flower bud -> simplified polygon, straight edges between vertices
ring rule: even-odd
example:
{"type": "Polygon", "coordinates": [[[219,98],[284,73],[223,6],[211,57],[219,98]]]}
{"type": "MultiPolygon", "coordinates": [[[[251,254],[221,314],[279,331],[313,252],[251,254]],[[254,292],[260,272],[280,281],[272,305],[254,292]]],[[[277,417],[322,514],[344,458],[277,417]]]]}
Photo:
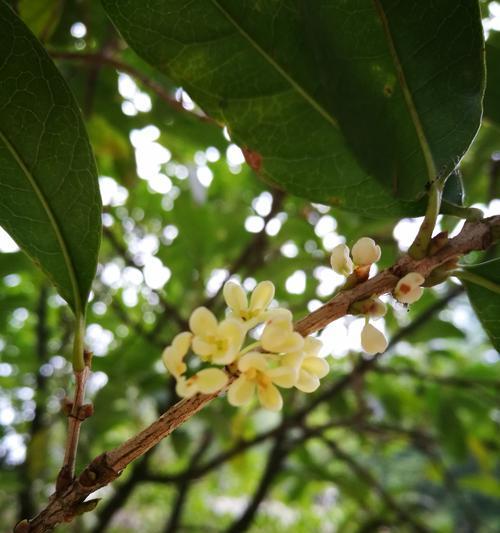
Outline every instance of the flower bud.
{"type": "Polygon", "coordinates": [[[350,275],[353,271],[353,263],[349,255],[349,248],[344,244],[340,244],[333,248],[330,259],[331,266],[333,270],[337,273],[341,275],[346,276],[350,275]]]}
{"type": "Polygon", "coordinates": [[[362,330],[361,335],[361,343],[363,350],[370,354],[383,353],[386,349],[388,344],[387,340],[382,332],[369,323],[367,321],[362,330]]]}
{"type": "Polygon", "coordinates": [[[381,255],[381,250],[379,245],[377,245],[373,239],[366,237],[362,237],[355,243],[352,249],[352,256],[355,264],[359,266],[367,266],[372,264],[376,262],[380,259],[381,255]]]}
{"type": "Polygon", "coordinates": [[[416,272],[411,272],[399,280],[394,290],[394,296],[400,303],[410,304],[415,302],[423,295],[423,288],[420,286],[425,282],[425,278],[420,274],[416,272]]]}

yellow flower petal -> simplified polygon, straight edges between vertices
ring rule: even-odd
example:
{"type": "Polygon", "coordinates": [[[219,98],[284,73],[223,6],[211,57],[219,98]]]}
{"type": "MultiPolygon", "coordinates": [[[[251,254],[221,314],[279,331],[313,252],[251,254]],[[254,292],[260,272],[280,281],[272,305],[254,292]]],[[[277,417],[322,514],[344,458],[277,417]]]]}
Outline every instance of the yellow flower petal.
{"type": "Polygon", "coordinates": [[[183,376],[177,379],[176,390],[177,395],[184,398],[189,398],[195,395],[198,391],[196,386],[191,379],[186,380],[183,376]]]}
{"type": "Polygon", "coordinates": [[[272,381],[276,385],[283,388],[290,388],[294,386],[298,378],[298,367],[286,366],[280,366],[267,371],[266,374],[272,381]]]}
{"type": "Polygon", "coordinates": [[[192,343],[192,348],[194,352],[198,355],[202,357],[207,357],[211,356],[214,351],[214,347],[213,343],[207,342],[202,337],[194,336],[192,343]]]}
{"type": "Polygon", "coordinates": [[[229,280],[224,286],[223,291],[224,298],[228,306],[235,314],[239,316],[242,311],[246,311],[248,308],[248,304],[247,297],[245,292],[241,286],[229,280]]]}
{"type": "Polygon", "coordinates": [[[183,361],[184,354],[174,349],[174,347],[170,346],[163,351],[162,358],[164,364],[167,369],[174,377],[178,377],[182,374],[187,370],[187,366],[183,361]]]}
{"type": "Polygon", "coordinates": [[[218,323],[216,318],[212,312],[205,307],[199,307],[193,311],[190,317],[189,321],[189,325],[191,330],[195,335],[199,336],[204,337],[208,335],[215,335],[217,330],[218,323]]]}
{"type": "Polygon", "coordinates": [[[326,360],[322,358],[318,357],[306,357],[302,363],[302,368],[311,374],[317,376],[318,378],[322,378],[328,374],[330,369],[328,364],[326,360]]]}
{"type": "Polygon", "coordinates": [[[274,296],[275,292],[275,287],[271,281],[263,281],[258,284],[254,290],[251,295],[250,302],[250,309],[253,311],[262,311],[266,309],[271,302],[274,296]]]}
{"type": "Polygon", "coordinates": [[[190,379],[196,378],[196,385],[199,392],[206,394],[212,394],[222,389],[228,383],[228,375],[223,371],[216,368],[208,368],[201,370],[190,379]]]}
{"type": "Polygon", "coordinates": [[[279,350],[277,351],[286,353],[298,351],[303,349],[304,343],[304,339],[298,332],[293,332],[283,339],[279,350]]]}
{"type": "Polygon", "coordinates": [[[274,411],[278,411],[282,409],[283,403],[282,397],[278,389],[272,384],[269,384],[265,386],[259,386],[257,391],[259,400],[262,406],[268,409],[274,411]]]}
{"type": "Polygon", "coordinates": [[[314,392],[320,385],[320,381],[318,377],[302,369],[299,371],[299,375],[298,380],[295,387],[303,392],[308,393],[314,392]]]}
{"type": "Polygon", "coordinates": [[[262,334],[261,339],[262,346],[266,351],[275,353],[288,352],[294,352],[302,349],[304,342],[303,336],[293,331],[293,325],[289,320],[277,319],[269,322],[266,326],[262,334]]]}
{"type": "Polygon", "coordinates": [[[317,355],[323,347],[323,343],[319,339],[314,337],[309,336],[304,339],[304,344],[303,351],[308,355],[317,355]]]}
{"type": "Polygon", "coordinates": [[[182,332],[175,336],[172,342],[172,347],[179,352],[183,353],[184,355],[188,352],[191,342],[193,335],[189,332],[182,332]]]}
{"type": "Polygon", "coordinates": [[[228,390],[228,401],[231,405],[236,406],[241,406],[246,404],[251,401],[254,394],[255,388],[254,382],[248,380],[243,376],[239,376],[230,386],[228,390]]]}
{"type": "Polygon", "coordinates": [[[229,318],[229,319],[222,321],[219,325],[217,329],[217,336],[218,338],[227,340],[229,346],[234,348],[239,351],[244,339],[246,331],[241,321],[235,319],[229,318]]]}
{"type": "Polygon", "coordinates": [[[268,366],[266,358],[262,353],[258,352],[249,352],[241,357],[238,362],[238,368],[241,372],[245,372],[252,368],[265,372],[267,370],[268,366]]]}
{"type": "Polygon", "coordinates": [[[295,352],[286,354],[281,358],[280,363],[281,366],[286,366],[294,368],[299,368],[302,362],[304,356],[302,351],[295,352]]]}

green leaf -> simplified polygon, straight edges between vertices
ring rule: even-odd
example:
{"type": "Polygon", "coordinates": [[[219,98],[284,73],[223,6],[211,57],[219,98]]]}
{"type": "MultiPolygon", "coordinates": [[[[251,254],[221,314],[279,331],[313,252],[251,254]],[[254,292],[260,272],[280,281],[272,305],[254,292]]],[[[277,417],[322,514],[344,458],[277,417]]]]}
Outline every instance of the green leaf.
{"type": "Polygon", "coordinates": [[[486,49],[486,62],[488,75],[486,89],[484,97],[484,113],[487,118],[500,125],[500,32],[492,32],[487,42],[486,49]]]}
{"type": "Polygon", "coordinates": [[[248,162],[266,180],[277,183],[295,195],[374,216],[422,213],[422,205],[414,202],[424,195],[426,182],[440,174],[446,175],[454,168],[472,140],[479,125],[483,85],[482,32],[477,4],[447,0],[422,9],[408,3],[355,1],[347,3],[329,2],[272,2],[213,0],[154,2],[134,0],[102,0],[110,16],[134,51],[183,86],[207,113],[228,127],[232,138],[245,150],[248,162]]]}
{"type": "Polygon", "coordinates": [[[61,16],[64,0],[19,0],[18,5],[18,11],[20,16],[32,31],[40,40],[45,41],[50,37],[56,28],[61,16]]]}
{"type": "Polygon", "coordinates": [[[438,319],[430,320],[423,328],[418,329],[407,337],[407,340],[412,343],[423,342],[428,342],[435,339],[453,338],[460,339],[466,338],[464,332],[449,322],[438,319]]]}
{"type": "MultiPolygon", "coordinates": [[[[461,279],[464,285],[470,301],[482,325],[489,337],[494,347],[500,352],[500,295],[485,287],[473,282],[472,279],[461,279]]],[[[483,263],[467,267],[466,272],[485,279],[488,282],[492,282],[500,287],[500,258],[483,263]]]]}
{"type": "Polygon", "coordinates": [[[48,276],[77,315],[83,313],[96,269],[101,224],[100,217],[101,205],[94,159],[79,110],[65,82],[37,40],[4,2],[0,0],[0,223],[30,257],[48,276]]]}

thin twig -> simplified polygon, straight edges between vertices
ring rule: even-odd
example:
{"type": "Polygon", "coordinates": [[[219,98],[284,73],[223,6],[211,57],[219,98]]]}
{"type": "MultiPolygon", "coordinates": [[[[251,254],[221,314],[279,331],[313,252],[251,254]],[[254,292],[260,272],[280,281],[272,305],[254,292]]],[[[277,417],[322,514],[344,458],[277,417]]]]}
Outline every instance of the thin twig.
{"type": "Polygon", "coordinates": [[[378,366],[374,369],[376,373],[400,376],[408,376],[423,381],[463,388],[489,387],[495,389],[500,390],[500,381],[495,379],[483,378],[470,378],[450,375],[446,376],[437,375],[419,371],[412,368],[403,368],[399,367],[395,368],[386,366],[378,366]]]}
{"type": "Polygon", "coordinates": [[[274,480],[281,470],[281,467],[287,456],[287,451],[284,445],[284,435],[279,434],[276,438],[272,448],[269,453],[266,465],[252,498],[242,515],[237,519],[226,529],[226,533],[242,533],[248,530],[263,500],[266,496],[274,480]]]}
{"type": "Polygon", "coordinates": [[[152,91],[162,100],[175,110],[187,113],[195,118],[204,122],[215,122],[211,118],[204,114],[199,113],[186,110],[181,103],[174,98],[163,86],[134,67],[116,58],[104,53],[62,51],[51,49],[49,52],[52,58],[61,60],[78,61],[92,65],[106,65],[129,75],[139,81],[146,87],[152,91]]]}
{"type": "MultiPolygon", "coordinates": [[[[120,257],[122,257],[126,265],[137,269],[142,272],[142,268],[134,259],[127,248],[119,240],[113,231],[104,225],[103,230],[103,234],[120,257]]],[[[180,329],[188,329],[188,322],[182,317],[174,306],[168,301],[160,290],[152,289],[152,292],[156,294],[163,309],[173,321],[177,324],[180,329]]]]}
{"type": "Polygon", "coordinates": [[[220,286],[219,290],[212,296],[207,298],[202,305],[210,308],[217,300],[220,296],[222,292],[224,284],[230,277],[239,272],[244,266],[246,274],[257,269],[263,261],[264,256],[268,243],[268,236],[266,232],[267,223],[281,210],[285,196],[284,192],[277,189],[272,189],[272,205],[270,211],[263,219],[264,224],[262,230],[255,234],[238,256],[228,270],[228,272],[220,286]]]}
{"type": "MultiPolygon", "coordinates": [[[[189,491],[191,480],[185,477],[177,486],[177,495],[174,503],[173,503],[171,512],[165,528],[164,533],[175,533],[178,529],[186,501],[189,491]]],[[[212,439],[212,432],[209,430],[203,435],[197,448],[191,458],[190,463],[191,467],[196,467],[196,466],[206,452],[211,439],[212,439]]]]}
{"type": "Polygon", "coordinates": [[[349,454],[342,450],[333,440],[323,437],[323,441],[333,453],[336,456],[352,470],[355,475],[373,489],[388,508],[391,509],[394,513],[403,523],[408,525],[414,531],[418,533],[429,533],[430,530],[408,511],[401,506],[374,476],[372,472],[355,459],[349,454]]]}
{"type": "Polygon", "coordinates": [[[73,401],[66,405],[68,421],[68,429],[64,460],[56,482],[56,492],[62,492],[73,481],[75,472],[76,459],[80,430],[82,422],[92,414],[92,408],[91,404],[84,405],[85,392],[87,381],[90,374],[91,360],[92,356],[91,352],[85,351],[84,357],[85,365],[81,371],[74,371],[75,381],[75,389],[73,401]]]}

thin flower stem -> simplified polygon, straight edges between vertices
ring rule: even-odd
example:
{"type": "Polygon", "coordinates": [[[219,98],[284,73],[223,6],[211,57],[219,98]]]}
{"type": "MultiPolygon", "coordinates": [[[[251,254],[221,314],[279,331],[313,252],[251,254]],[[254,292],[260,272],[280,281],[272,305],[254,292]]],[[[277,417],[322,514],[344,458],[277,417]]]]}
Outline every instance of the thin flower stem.
{"type": "Polygon", "coordinates": [[[417,235],[414,241],[408,250],[408,254],[414,259],[422,259],[427,255],[428,249],[436,224],[440,209],[442,196],[443,185],[441,181],[435,180],[431,186],[427,208],[424,219],[417,235]]]}
{"type": "Polygon", "coordinates": [[[245,354],[249,352],[257,349],[261,346],[261,342],[260,341],[256,341],[256,342],[250,344],[240,351],[238,355],[238,358],[245,354]]]}

